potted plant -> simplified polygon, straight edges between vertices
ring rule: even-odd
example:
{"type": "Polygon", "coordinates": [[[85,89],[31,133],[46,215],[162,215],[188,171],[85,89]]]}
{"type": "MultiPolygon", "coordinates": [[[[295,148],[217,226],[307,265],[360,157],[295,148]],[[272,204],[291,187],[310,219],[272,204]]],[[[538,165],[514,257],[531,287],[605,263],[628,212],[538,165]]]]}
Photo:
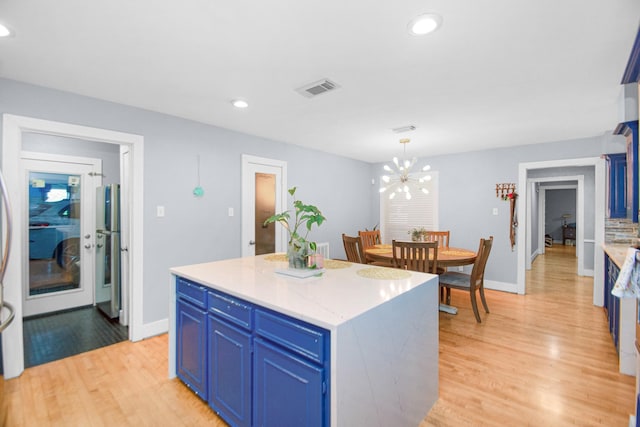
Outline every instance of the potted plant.
{"type": "Polygon", "coordinates": [[[421,227],[419,228],[414,228],[407,233],[411,235],[411,237],[412,241],[417,242],[422,242],[427,241],[427,231],[425,228],[421,227]]]}
{"type": "Polygon", "coordinates": [[[316,206],[303,203],[295,198],[296,186],[288,190],[289,194],[294,198],[293,206],[295,215],[292,217],[289,210],[274,215],[268,218],[263,224],[279,222],[288,232],[289,238],[288,242],[287,253],[290,268],[307,268],[307,259],[311,251],[316,251],[316,242],[308,241],[307,237],[313,225],[320,226],[326,219],[321,212],[316,206]]]}

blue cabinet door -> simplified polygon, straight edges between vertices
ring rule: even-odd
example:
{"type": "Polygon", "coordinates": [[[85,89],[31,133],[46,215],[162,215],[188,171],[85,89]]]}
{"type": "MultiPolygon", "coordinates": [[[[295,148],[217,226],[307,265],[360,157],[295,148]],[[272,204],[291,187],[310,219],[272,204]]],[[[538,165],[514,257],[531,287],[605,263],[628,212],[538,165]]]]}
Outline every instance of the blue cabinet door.
{"type": "Polygon", "coordinates": [[[283,350],[257,337],[254,341],[254,425],[264,427],[322,427],[328,425],[328,421],[325,417],[325,410],[326,386],[324,376],[324,369],[301,358],[283,350]]]}
{"type": "Polygon", "coordinates": [[[217,412],[232,426],[251,426],[251,371],[252,367],[251,360],[251,337],[250,333],[237,328],[228,323],[210,315],[209,320],[209,335],[208,339],[209,351],[208,367],[210,374],[209,404],[217,412]]]}
{"type": "Polygon", "coordinates": [[[611,154],[607,155],[609,166],[608,212],[610,218],[625,218],[627,214],[627,193],[626,189],[627,181],[627,162],[626,153],[620,153],[618,154],[611,154]]]}
{"type": "Polygon", "coordinates": [[[203,399],[207,401],[207,379],[206,356],[206,311],[198,308],[188,303],[178,299],[176,310],[177,314],[176,335],[176,339],[177,355],[176,359],[177,367],[177,376],[191,388],[198,395],[203,399]]]}

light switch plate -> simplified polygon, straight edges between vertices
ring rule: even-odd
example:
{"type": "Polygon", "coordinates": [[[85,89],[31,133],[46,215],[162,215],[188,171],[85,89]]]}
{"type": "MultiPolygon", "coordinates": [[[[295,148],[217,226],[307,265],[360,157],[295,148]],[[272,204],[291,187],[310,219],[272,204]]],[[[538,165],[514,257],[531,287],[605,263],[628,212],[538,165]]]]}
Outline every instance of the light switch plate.
{"type": "Polygon", "coordinates": [[[165,215],[165,207],[163,206],[157,206],[156,213],[157,217],[164,217],[165,215]]]}
{"type": "Polygon", "coordinates": [[[233,217],[234,215],[234,209],[231,207],[229,207],[228,210],[228,215],[229,217],[233,217]]]}
{"type": "Polygon", "coordinates": [[[493,215],[498,215],[498,208],[493,208],[493,215]]]}

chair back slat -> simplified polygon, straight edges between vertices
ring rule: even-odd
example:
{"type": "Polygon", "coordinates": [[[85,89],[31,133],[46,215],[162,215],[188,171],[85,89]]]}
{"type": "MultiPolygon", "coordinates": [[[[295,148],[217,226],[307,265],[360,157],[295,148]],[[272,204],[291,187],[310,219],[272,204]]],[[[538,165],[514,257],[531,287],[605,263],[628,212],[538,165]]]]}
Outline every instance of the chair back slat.
{"type": "Polygon", "coordinates": [[[438,242],[417,242],[399,241],[393,240],[392,242],[394,265],[397,268],[428,273],[437,274],[437,260],[438,242]]]}
{"type": "Polygon", "coordinates": [[[362,242],[362,240],[360,236],[355,237],[349,236],[343,233],[342,236],[345,253],[348,261],[356,263],[366,263],[365,258],[362,242]]]}
{"type": "Polygon", "coordinates": [[[449,248],[450,231],[426,231],[426,240],[430,242],[438,242],[440,248],[449,248]]]}
{"type": "Polygon", "coordinates": [[[376,230],[370,231],[359,231],[358,233],[362,240],[363,248],[365,250],[378,244],[381,244],[381,237],[380,230],[376,230]]]}

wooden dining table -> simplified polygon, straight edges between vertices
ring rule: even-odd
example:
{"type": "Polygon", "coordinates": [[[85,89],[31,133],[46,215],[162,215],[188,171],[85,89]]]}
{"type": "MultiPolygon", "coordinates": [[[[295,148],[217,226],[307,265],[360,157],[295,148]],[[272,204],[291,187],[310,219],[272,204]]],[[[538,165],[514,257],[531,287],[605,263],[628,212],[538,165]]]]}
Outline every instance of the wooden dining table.
{"type": "MultiPolygon", "coordinates": [[[[474,263],[477,255],[475,251],[462,248],[450,247],[439,247],[437,255],[438,263],[438,267],[452,267],[468,265],[474,263]]],[[[374,262],[379,265],[382,264],[393,268],[393,250],[392,245],[386,244],[379,244],[365,249],[365,258],[368,263],[374,262]]],[[[457,314],[457,308],[440,302],[438,310],[452,314],[457,314]]]]}
{"type": "MultiPolygon", "coordinates": [[[[472,250],[453,247],[439,247],[437,256],[439,267],[449,267],[462,266],[472,264],[475,262],[476,252],[472,250]]],[[[392,245],[386,244],[378,244],[364,250],[367,262],[386,263],[393,267],[393,260],[392,245]]]]}

